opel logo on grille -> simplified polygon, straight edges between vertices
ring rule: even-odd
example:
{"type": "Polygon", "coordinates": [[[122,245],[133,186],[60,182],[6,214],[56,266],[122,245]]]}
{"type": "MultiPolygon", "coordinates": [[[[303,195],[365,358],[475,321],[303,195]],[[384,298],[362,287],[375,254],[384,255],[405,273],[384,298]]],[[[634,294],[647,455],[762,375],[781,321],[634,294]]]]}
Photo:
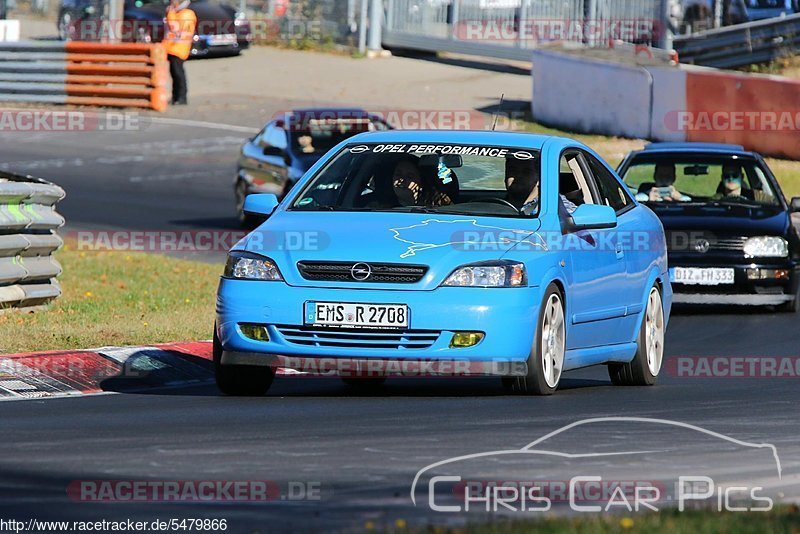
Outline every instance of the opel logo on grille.
{"type": "Polygon", "coordinates": [[[707,253],[710,247],[710,242],[706,239],[700,239],[695,242],[694,247],[695,250],[700,253],[707,253]]]}
{"type": "Polygon", "coordinates": [[[372,268],[369,264],[363,263],[356,263],[350,270],[351,277],[357,281],[364,281],[368,279],[372,274],[372,268]]]}

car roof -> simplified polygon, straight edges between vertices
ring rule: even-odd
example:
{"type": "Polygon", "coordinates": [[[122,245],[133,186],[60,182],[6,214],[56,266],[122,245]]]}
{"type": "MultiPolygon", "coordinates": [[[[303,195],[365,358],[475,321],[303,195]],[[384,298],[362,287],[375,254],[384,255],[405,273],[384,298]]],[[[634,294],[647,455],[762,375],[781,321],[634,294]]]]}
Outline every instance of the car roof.
{"type": "Polygon", "coordinates": [[[561,137],[526,133],[501,131],[427,130],[390,130],[392,131],[371,132],[359,134],[349,139],[349,143],[359,142],[380,143],[424,143],[469,144],[493,146],[503,146],[526,149],[541,149],[547,140],[557,140],[565,145],[585,147],[582,143],[571,139],[561,137]]]}
{"type": "Polygon", "coordinates": [[[754,152],[746,151],[742,145],[715,143],[691,142],[657,142],[646,145],[639,153],[655,154],[658,153],[691,153],[724,154],[747,156],[754,156],[754,152]]]}

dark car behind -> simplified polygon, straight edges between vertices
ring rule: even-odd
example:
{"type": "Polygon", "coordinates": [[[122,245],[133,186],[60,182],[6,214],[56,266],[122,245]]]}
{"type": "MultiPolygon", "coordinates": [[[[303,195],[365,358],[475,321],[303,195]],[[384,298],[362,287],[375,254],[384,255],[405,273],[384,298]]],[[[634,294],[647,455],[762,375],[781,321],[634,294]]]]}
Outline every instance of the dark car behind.
{"type": "Polygon", "coordinates": [[[644,202],[658,215],[664,226],[668,246],[670,271],[676,304],[774,305],[786,311],[796,311],[800,302],[800,237],[790,215],[800,209],[800,198],[787,202],[775,177],[762,157],[739,146],[696,143],[653,143],[643,150],[629,154],[619,167],[619,173],[640,201],[644,202]],[[674,195],[667,199],[668,187],[659,187],[654,178],[657,167],[675,168],[674,195]],[[726,190],[726,182],[742,183],[737,196],[726,190]],[[740,170],[740,180],[734,176],[736,169],[740,170]]]}
{"type": "MultiPolygon", "coordinates": [[[[213,55],[229,55],[236,54],[249,47],[252,36],[249,22],[231,6],[205,0],[192,1],[190,7],[195,13],[198,21],[191,52],[191,57],[201,57],[213,55]]],[[[124,7],[123,20],[114,26],[122,42],[161,42],[165,35],[165,16],[168,0],[125,0],[124,7]]],[[[97,0],[62,0],[59,10],[57,25],[60,39],[65,40],[100,40],[102,36],[102,3],[97,0]]]]}

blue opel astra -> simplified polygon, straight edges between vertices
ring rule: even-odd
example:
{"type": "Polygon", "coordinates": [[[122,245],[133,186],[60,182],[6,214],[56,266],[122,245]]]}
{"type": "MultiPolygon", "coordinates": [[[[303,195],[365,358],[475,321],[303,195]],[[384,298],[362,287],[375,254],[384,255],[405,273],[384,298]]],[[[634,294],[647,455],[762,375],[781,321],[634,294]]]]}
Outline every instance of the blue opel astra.
{"type": "Polygon", "coordinates": [[[672,300],[663,227],[651,209],[639,204],[613,170],[589,147],[568,138],[503,132],[389,131],[359,134],[333,148],[307,172],[282,202],[268,194],[248,195],[244,210],[267,220],[231,250],[217,291],[214,360],[217,385],[227,395],[261,395],[269,389],[277,370],[337,375],[354,387],[378,387],[387,376],[497,375],[511,393],[548,395],[556,391],[564,371],[605,363],[614,385],[653,385],[661,369],[666,328],[672,300]]]}

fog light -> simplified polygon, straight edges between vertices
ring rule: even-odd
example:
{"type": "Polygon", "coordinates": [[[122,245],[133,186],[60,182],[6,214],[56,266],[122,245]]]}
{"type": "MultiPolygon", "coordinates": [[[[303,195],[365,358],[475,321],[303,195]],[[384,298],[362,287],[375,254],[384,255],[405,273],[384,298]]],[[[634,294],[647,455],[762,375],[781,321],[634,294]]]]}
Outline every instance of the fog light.
{"type": "Polygon", "coordinates": [[[478,344],[484,337],[484,334],[479,332],[456,332],[453,336],[450,345],[451,348],[464,348],[471,347],[478,344]]]}
{"type": "Polygon", "coordinates": [[[243,335],[248,338],[253,340],[265,342],[269,341],[269,336],[268,332],[267,327],[263,325],[253,324],[240,324],[239,327],[243,335]]]}
{"type": "Polygon", "coordinates": [[[773,279],[782,280],[789,280],[789,270],[785,269],[767,269],[749,268],[747,271],[748,280],[769,280],[773,279]]]}

